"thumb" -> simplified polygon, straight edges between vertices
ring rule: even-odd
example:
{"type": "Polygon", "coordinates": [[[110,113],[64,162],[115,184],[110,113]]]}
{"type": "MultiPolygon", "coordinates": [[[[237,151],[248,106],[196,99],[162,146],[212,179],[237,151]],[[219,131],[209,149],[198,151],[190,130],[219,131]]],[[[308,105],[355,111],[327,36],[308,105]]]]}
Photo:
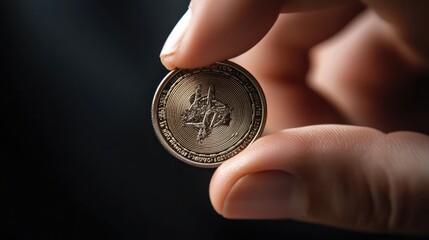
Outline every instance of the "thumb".
{"type": "Polygon", "coordinates": [[[349,126],[329,125],[322,125],[286,130],[261,138],[237,156],[221,165],[213,175],[210,187],[210,195],[213,205],[217,212],[227,218],[244,219],[293,219],[361,231],[399,233],[428,233],[429,213],[426,206],[429,201],[429,137],[418,133],[400,132],[385,134],[373,129],[349,126]]]}

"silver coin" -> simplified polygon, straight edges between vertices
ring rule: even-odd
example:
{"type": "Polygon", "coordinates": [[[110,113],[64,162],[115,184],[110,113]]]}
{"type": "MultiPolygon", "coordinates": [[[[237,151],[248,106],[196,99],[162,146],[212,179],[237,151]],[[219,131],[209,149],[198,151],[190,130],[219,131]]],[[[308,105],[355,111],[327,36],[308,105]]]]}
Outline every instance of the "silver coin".
{"type": "Polygon", "coordinates": [[[191,69],[177,69],[172,71],[163,79],[155,93],[152,105],[152,121],[155,132],[162,145],[173,155],[186,163],[199,167],[217,167],[223,162],[239,153],[261,135],[265,124],[266,116],[266,104],[263,92],[257,81],[250,73],[240,66],[230,61],[222,61],[206,67],[191,69]]]}

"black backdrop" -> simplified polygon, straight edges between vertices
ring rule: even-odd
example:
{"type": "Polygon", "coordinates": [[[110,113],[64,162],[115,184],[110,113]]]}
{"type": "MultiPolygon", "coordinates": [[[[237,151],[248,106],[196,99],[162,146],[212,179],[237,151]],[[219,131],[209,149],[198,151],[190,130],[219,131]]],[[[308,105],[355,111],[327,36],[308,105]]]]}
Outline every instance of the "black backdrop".
{"type": "Polygon", "coordinates": [[[3,0],[1,4],[1,106],[0,128],[1,134],[1,196],[2,239],[234,239],[343,238],[354,239],[384,238],[388,236],[361,234],[291,221],[231,221],[218,216],[212,208],[208,196],[208,185],[213,170],[194,168],[175,159],[164,150],[155,137],[150,120],[150,105],[156,86],[167,72],[160,63],[158,56],[164,41],[170,31],[187,7],[188,1],[169,0],[155,1],[133,0],[123,1],[49,0],[3,0]]]}

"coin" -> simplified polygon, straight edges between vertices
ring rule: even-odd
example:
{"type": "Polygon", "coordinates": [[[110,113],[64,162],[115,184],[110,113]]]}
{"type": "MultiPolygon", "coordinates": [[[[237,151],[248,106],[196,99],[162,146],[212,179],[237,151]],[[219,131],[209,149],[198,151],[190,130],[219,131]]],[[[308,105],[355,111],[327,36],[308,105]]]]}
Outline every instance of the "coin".
{"type": "Polygon", "coordinates": [[[229,61],[222,61],[205,67],[193,69],[177,69],[170,72],[161,82],[155,94],[152,105],[152,121],[155,132],[162,145],[173,155],[186,163],[199,167],[217,167],[223,162],[239,153],[260,136],[264,128],[266,116],[266,104],[263,92],[255,78],[246,70],[237,64],[229,61]]]}

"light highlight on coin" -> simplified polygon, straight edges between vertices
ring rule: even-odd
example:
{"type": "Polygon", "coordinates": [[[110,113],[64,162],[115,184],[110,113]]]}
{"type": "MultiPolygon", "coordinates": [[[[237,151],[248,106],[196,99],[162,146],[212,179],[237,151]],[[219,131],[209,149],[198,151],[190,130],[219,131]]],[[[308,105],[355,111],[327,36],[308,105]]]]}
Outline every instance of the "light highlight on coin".
{"type": "Polygon", "coordinates": [[[170,72],[161,82],[155,94],[152,106],[152,122],[157,136],[164,147],[177,158],[189,164],[200,167],[216,167],[226,160],[234,156],[240,152],[260,136],[264,128],[266,116],[266,104],[262,90],[253,76],[243,68],[236,64],[225,60],[206,67],[194,69],[177,69],[170,72]]]}

